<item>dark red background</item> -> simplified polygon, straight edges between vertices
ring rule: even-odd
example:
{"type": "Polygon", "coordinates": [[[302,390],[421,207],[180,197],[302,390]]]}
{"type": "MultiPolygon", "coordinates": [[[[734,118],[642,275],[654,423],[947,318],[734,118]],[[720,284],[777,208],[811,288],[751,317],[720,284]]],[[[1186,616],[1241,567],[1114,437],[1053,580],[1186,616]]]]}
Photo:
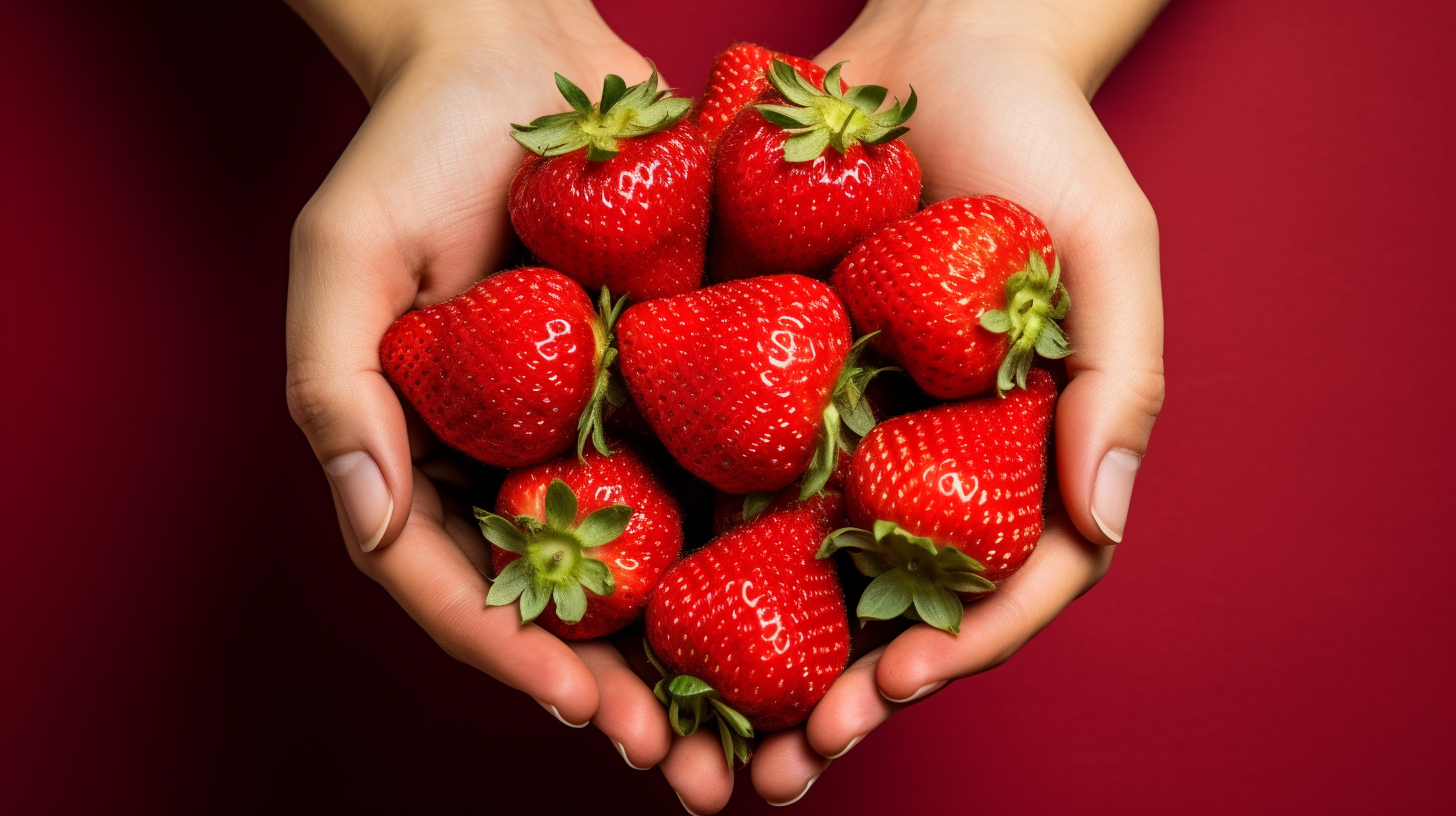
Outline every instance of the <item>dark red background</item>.
{"type": "MultiPolygon", "coordinates": [[[[0,269],[3,273],[3,562],[0,573],[0,806],[4,812],[178,812],[280,809],[482,812],[532,801],[538,812],[591,812],[623,795],[652,813],[679,808],[659,774],[628,771],[599,733],[562,729],[531,702],[448,657],[344,557],[323,478],[284,409],[282,325],[289,223],[367,111],[356,90],[309,31],[278,3],[212,2],[163,5],[13,3],[0,16],[0,269]]],[[[1452,806],[1456,546],[1446,517],[1452,504],[1451,265],[1456,7],[1444,2],[1180,2],[1170,8],[1099,94],[1095,106],[1158,210],[1164,240],[1169,398],[1139,484],[1128,535],[1109,577],[1010,662],[902,714],[833,767],[796,809],[800,813],[973,812],[1436,812],[1452,806]]],[[[677,2],[602,2],[608,20],[685,87],[702,81],[713,49],[738,38],[812,55],[854,16],[854,3],[734,3],[732,14],[665,12],[677,2]]],[[[767,811],[741,774],[732,813],[767,811]]]]}

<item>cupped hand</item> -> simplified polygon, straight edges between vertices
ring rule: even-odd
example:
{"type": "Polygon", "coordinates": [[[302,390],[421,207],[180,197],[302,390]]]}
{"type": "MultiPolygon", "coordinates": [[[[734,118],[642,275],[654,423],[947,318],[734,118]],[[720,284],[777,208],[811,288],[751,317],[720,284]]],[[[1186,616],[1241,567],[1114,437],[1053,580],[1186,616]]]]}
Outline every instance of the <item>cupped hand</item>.
{"type": "Polygon", "coordinates": [[[1093,2],[1070,14],[1057,4],[911,2],[875,2],[816,62],[826,66],[847,60],[842,73],[851,84],[883,84],[903,99],[913,84],[920,101],[906,138],[923,166],[926,202],[970,194],[995,194],[1022,204],[1044,220],[1056,244],[1072,305],[1063,325],[1076,351],[1066,362],[1070,381],[1059,400],[1054,427],[1060,500],[1031,559],[989,597],[968,606],[958,637],[919,623],[853,663],[820,702],[804,727],[765,738],[753,758],[752,777],[757,791],[773,804],[797,800],[825,769],[899,709],[942,688],[947,682],[998,666],[1104,575],[1125,528],[1133,482],[1163,400],[1162,321],[1157,225],[1151,207],[1089,105],[1091,93],[1157,11],[1159,2],[1123,4],[1113,13],[1093,2]],[[1106,18],[1076,19],[1090,9],[1106,18]]]}
{"type": "MultiPolygon", "coordinates": [[[[355,4],[350,0],[295,0],[295,6],[348,68],[372,103],[371,112],[330,174],[299,216],[293,234],[287,324],[287,402],[328,476],[348,551],[357,567],[383,586],[448,653],[530,696],[567,725],[596,724],[632,767],[651,768],[667,756],[670,734],[662,708],[616,649],[604,642],[566,644],[535,625],[521,625],[517,608],[486,605],[488,549],[465,508],[447,508],[452,492],[431,480],[450,480],[447,462],[431,455],[428,435],[408,431],[405,410],[381,372],[378,347],[386,328],[403,312],[451,298],[499,267],[512,249],[506,192],[523,152],[510,137],[510,124],[567,108],[551,78],[556,70],[588,88],[611,72],[637,83],[649,74],[649,64],[610,31],[587,1],[548,4],[430,3],[355,4]]],[[[488,496],[466,495],[464,501],[488,501],[488,496]]]]}

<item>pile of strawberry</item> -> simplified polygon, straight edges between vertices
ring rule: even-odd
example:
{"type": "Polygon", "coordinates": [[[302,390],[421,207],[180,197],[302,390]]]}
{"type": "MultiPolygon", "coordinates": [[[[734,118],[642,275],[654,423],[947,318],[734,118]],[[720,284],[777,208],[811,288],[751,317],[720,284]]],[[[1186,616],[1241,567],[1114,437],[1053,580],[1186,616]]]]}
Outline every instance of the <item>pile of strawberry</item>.
{"type": "Polygon", "coordinates": [[[656,690],[679,734],[716,721],[730,762],[745,759],[753,733],[800,724],[847,664],[852,646],[846,587],[861,622],[906,617],[956,633],[965,603],[989,592],[1026,560],[1042,532],[1047,442],[1057,387],[1032,357],[1061,358],[1072,352],[1057,323],[1069,306],[1050,236],[1035,215],[991,195],[951,199],[920,209],[920,165],[900,137],[916,105],[915,95],[882,111],[886,88],[845,85],[833,69],[741,44],[721,54],[698,104],[658,89],[656,75],[634,87],[610,75],[596,104],[567,79],[555,78],[572,110],[515,126],[514,138],[528,150],[508,194],[512,224],[537,264],[498,272],[453,300],[406,314],[385,334],[379,354],[386,375],[441,440],[487,465],[509,469],[491,511],[475,510],[494,557],[489,604],[518,604],[522,618],[569,640],[606,636],[644,620],[648,655],[662,676],[656,690]],[[684,556],[684,525],[711,516],[712,540],[684,556]],[[869,582],[835,566],[847,558],[869,582]]]}

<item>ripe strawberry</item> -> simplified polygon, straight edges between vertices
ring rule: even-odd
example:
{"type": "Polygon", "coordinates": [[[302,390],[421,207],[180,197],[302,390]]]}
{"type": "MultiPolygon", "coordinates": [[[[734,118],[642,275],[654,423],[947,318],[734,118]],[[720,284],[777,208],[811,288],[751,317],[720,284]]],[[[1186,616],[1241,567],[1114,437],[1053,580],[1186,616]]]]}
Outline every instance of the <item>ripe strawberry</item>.
{"type": "Polygon", "coordinates": [[[523,161],[510,187],[509,208],[512,224],[524,244],[547,263],[565,272],[593,292],[603,287],[639,301],[698,289],[703,275],[712,171],[706,144],[696,126],[682,119],[692,102],[658,91],[656,69],[648,80],[629,89],[616,74],[606,77],[600,104],[593,105],[582,90],[558,74],[557,85],[574,110],[539,118],[528,125],[515,125],[514,138],[532,152],[523,161]]]}
{"type": "Polygon", "coordinates": [[[621,448],[609,457],[593,449],[580,456],[570,455],[527,469],[514,470],[504,479],[492,514],[476,507],[475,514],[492,546],[492,567],[497,577],[486,599],[489,605],[506,605],[519,599],[522,622],[533,621],[562,639],[580,640],[611,634],[638,619],[661,575],[676,559],[683,543],[682,524],[677,504],[638,456],[630,448],[621,448]]]}
{"type": "Polygon", "coordinates": [[[695,105],[691,117],[711,146],[739,111],[759,96],[769,85],[765,75],[776,59],[789,64],[814,85],[821,85],[825,75],[824,69],[804,58],[777,53],[753,44],[741,43],[731,46],[716,57],[705,89],[695,105]]]}
{"type": "Polygon", "coordinates": [[[809,470],[804,479],[805,495],[818,491],[833,471],[838,450],[873,426],[873,416],[862,396],[865,381],[876,372],[857,365],[859,344],[851,357],[850,331],[842,305],[827,284],[799,276],[786,275],[723,283],[692,293],[629,307],[617,328],[622,373],[632,397],[667,449],[687,471],[728,493],[778,490],[809,470]]]}
{"type": "Polygon", "coordinates": [[[789,272],[824,277],[848,250],[878,228],[915,212],[921,192],[921,170],[911,151],[898,137],[909,129],[902,126],[917,106],[913,90],[905,105],[876,113],[887,92],[882,86],[857,86],[843,92],[836,65],[817,88],[785,62],[776,61],[767,76],[776,92],[764,94],[754,113],[747,111],[732,121],[716,146],[713,227],[708,267],[716,280],[789,272]]]}
{"type": "Polygon", "coordinates": [[[1060,265],[1047,230],[1033,214],[1011,202],[994,196],[974,196],[944,200],[900,222],[883,228],[852,250],[834,270],[833,286],[844,297],[859,331],[880,333],[874,345],[904,369],[925,392],[942,399],[958,399],[984,392],[994,384],[999,394],[1024,385],[1034,354],[1056,359],[1073,353],[1057,321],[1066,315],[1070,300],[1060,280],[1060,265]]]}
{"type": "Polygon", "coordinates": [[[402,315],[386,332],[379,348],[384,372],[441,440],[489,465],[514,468],[535,464],[566,451],[575,438],[580,446],[590,437],[602,451],[607,447],[601,429],[602,400],[624,399],[611,393],[607,371],[617,353],[611,347],[611,325],[623,303],[613,306],[604,292],[602,318],[594,311],[590,299],[577,283],[550,268],[530,267],[493,274],[456,298],[402,315]]]}
{"type": "MultiPolygon", "coordinates": [[[[765,513],[788,509],[813,498],[801,498],[802,484],[797,481],[775,492],[765,491],[739,495],[716,491],[713,500],[713,534],[719,535],[757,518],[765,513]]],[[[852,457],[844,455],[837,457],[836,465],[822,489],[842,493],[852,457]]]]}
{"type": "Polygon", "coordinates": [[[669,721],[679,734],[687,735],[716,714],[729,763],[747,758],[746,740],[757,730],[773,731],[801,723],[846,666],[851,642],[843,595],[832,563],[814,558],[819,542],[842,518],[843,499],[838,493],[825,492],[794,508],[765,515],[718,538],[674,566],[663,576],[646,609],[646,633],[650,654],[664,678],[654,691],[669,708],[669,721]]]}
{"type": "Polygon", "coordinates": [[[1051,377],[1044,369],[1031,370],[1026,388],[1007,395],[943,405],[884,421],[864,437],[854,454],[845,488],[850,519],[859,527],[839,530],[826,539],[818,557],[825,558],[842,547],[858,549],[851,555],[861,572],[875,579],[864,592],[856,613],[862,620],[894,618],[902,614],[957,633],[963,610],[961,601],[995,590],[995,584],[1012,574],[1034,550],[1043,526],[1042,503],[1045,480],[1047,438],[1057,391],[1051,377]]]}

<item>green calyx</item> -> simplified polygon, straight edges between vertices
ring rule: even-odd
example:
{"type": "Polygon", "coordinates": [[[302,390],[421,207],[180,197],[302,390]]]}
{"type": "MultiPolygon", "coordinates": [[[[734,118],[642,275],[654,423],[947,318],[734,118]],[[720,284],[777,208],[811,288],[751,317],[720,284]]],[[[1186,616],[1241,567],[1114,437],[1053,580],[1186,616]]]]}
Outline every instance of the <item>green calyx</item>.
{"type": "MultiPolygon", "coordinates": [[[[864,394],[870,380],[884,371],[897,370],[892,367],[877,368],[861,364],[860,358],[877,331],[861,336],[852,346],[841,369],[829,403],[824,410],[822,431],[813,457],[801,480],[800,500],[806,499],[821,491],[836,468],[838,456],[842,453],[851,453],[860,440],[875,426],[876,420],[864,394]]],[[[749,520],[747,499],[745,500],[744,519],[749,520]]]]}
{"type": "Polygon", "coordinates": [[[828,71],[821,87],[816,87],[789,64],[776,59],[766,73],[767,79],[790,105],[755,105],[764,118],[794,134],[784,145],[785,160],[792,162],[812,161],[831,146],[842,155],[855,143],[875,145],[894,141],[909,130],[904,125],[916,109],[917,99],[913,87],[904,106],[896,99],[890,109],[877,113],[888,92],[885,87],[872,85],[855,86],[846,91],[841,88],[840,76],[841,62],[828,71]]]}
{"type": "Polygon", "coordinates": [[[603,455],[610,456],[612,452],[605,435],[605,417],[608,405],[613,408],[622,406],[629,397],[614,367],[618,354],[615,342],[614,327],[626,304],[626,297],[612,301],[608,287],[602,287],[598,309],[599,317],[595,327],[597,346],[601,351],[592,393],[578,420],[578,458],[584,461],[588,440],[603,455]]]}
{"type": "Polygon", "coordinates": [[[572,111],[537,118],[528,125],[513,124],[512,137],[525,148],[544,157],[560,156],[586,147],[589,161],[604,161],[618,155],[618,141],[657,132],[673,126],[688,112],[692,100],[670,96],[670,90],[658,90],[658,73],[653,65],[650,77],[642,83],[628,87],[619,75],[607,75],[600,100],[594,105],[581,89],[560,74],[555,75],[557,87],[572,107],[572,111]]]}
{"type": "Polygon", "coordinates": [[[1054,268],[1048,273],[1041,250],[1033,248],[1026,266],[1008,278],[1005,286],[1007,309],[984,312],[979,324],[988,331],[1009,335],[1010,348],[997,374],[997,392],[1000,397],[1014,387],[1025,388],[1030,367],[1035,354],[1050,359],[1061,359],[1073,353],[1069,340],[1057,322],[1066,316],[1071,302],[1065,286],[1060,280],[1060,257],[1056,260],[1054,268]]]}
{"type": "Polygon", "coordinates": [[[880,520],[875,522],[873,532],[851,527],[839,529],[825,538],[816,557],[825,558],[842,549],[852,549],[851,557],[861,573],[874,579],[864,591],[856,611],[862,625],[869,620],[886,620],[901,616],[919,620],[957,635],[964,609],[957,592],[987,592],[996,590],[995,584],[983,577],[984,566],[952,546],[937,547],[930,539],[912,534],[892,522],[880,520]]]}
{"type": "Polygon", "coordinates": [[[695,733],[698,727],[710,720],[716,720],[727,763],[731,769],[737,764],[746,763],[750,755],[748,741],[754,737],[754,730],[746,718],[726,703],[720,694],[704,681],[689,675],[673,675],[659,660],[644,638],[644,648],[651,664],[663,676],[654,687],[654,696],[668,708],[669,722],[675,733],[685,737],[695,733]]]}
{"type": "Polygon", "coordinates": [[[544,521],[523,515],[513,521],[476,507],[474,512],[484,536],[494,545],[522,556],[508,563],[494,581],[485,601],[489,605],[507,605],[519,599],[522,623],[533,621],[554,599],[556,615],[565,623],[577,623],[584,616],[587,606],[586,588],[603,597],[615,593],[615,581],[606,563],[590,556],[588,551],[618,538],[625,530],[634,510],[622,504],[598,509],[576,524],[578,504],[575,494],[561,479],[554,479],[546,489],[544,521]]]}

